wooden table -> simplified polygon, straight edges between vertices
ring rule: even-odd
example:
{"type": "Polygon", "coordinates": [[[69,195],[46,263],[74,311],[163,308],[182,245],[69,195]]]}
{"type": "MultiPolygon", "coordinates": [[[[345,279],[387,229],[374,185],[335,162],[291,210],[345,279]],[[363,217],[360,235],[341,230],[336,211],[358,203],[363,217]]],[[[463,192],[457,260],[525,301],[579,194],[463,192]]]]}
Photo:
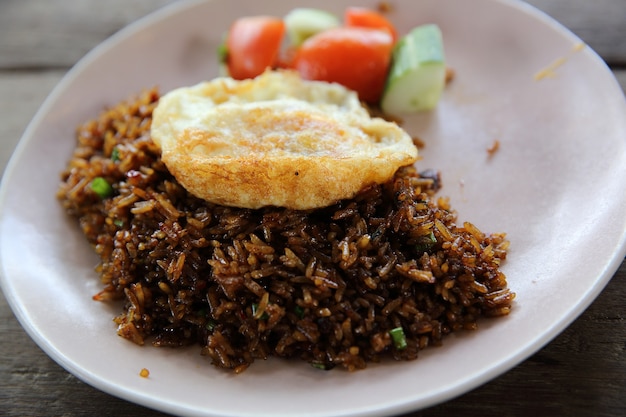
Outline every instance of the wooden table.
{"type": "MultiPolygon", "coordinates": [[[[606,288],[595,301],[570,327],[544,348],[514,369],[477,389],[449,402],[411,414],[411,416],[622,416],[626,415],[626,276],[625,261],[606,288]]],[[[0,5],[0,170],[4,167],[24,129],[45,97],[73,64],[98,43],[132,21],[174,0],[81,0],[1,0],[0,5]]],[[[25,333],[13,315],[4,297],[0,295],[0,416],[155,416],[163,414],[112,397],[85,384],[67,372],[45,355],[25,333]]],[[[622,86],[626,89],[626,0],[531,0],[530,2],[565,24],[601,55],[612,69],[622,86]]]]}

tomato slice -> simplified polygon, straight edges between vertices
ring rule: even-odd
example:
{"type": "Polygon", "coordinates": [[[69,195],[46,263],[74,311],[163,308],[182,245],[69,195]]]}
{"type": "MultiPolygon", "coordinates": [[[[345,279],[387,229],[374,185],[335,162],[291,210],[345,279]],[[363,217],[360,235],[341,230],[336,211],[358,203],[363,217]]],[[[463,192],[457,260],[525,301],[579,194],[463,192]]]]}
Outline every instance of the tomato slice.
{"type": "Polygon", "coordinates": [[[276,63],[285,31],[285,26],[282,19],[268,16],[255,16],[237,19],[231,26],[228,33],[226,42],[227,52],[227,65],[230,76],[237,79],[253,78],[261,74],[269,67],[273,67],[276,63]]]}
{"type": "Polygon", "coordinates": [[[312,36],[304,42],[296,53],[293,66],[304,79],[337,82],[357,92],[361,100],[373,103],[378,102],[382,94],[390,63],[393,44],[393,38],[388,32],[375,29],[348,27],[340,27],[327,30],[312,36]]]}
{"type": "Polygon", "coordinates": [[[344,17],[345,25],[349,27],[361,27],[386,30],[392,35],[394,43],[397,41],[397,31],[395,27],[385,16],[378,12],[370,9],[359,7],[349,7],[345,10],[344,17]]]}

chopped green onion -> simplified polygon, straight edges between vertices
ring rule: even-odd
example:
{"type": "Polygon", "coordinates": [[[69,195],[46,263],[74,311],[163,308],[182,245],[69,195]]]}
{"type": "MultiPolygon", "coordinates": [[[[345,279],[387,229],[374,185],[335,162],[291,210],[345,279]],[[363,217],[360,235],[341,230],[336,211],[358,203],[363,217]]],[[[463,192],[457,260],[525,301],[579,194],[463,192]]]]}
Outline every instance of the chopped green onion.
{"type": "Polygon", "coordinates": [[[114,162],[116,162],[120,160],[120,158],[119,151],[117,147],[114,147],[111,153],[111,160],[114,162]]]}
{"type": "Polygon", "coordinates": [[[416,244],[416,248],[417,252],[421,254],[421,253],[430,251],[434,246],[437,242],[433,232],[429,232],[431,233],[428,235],[423,236],[419,237],[417,242],[416,244]]]}
{"type": "Polygon", "coordinates": [[[401,350],[405,349],[407,346],[407,342],[405,334],[402,327],[398,327],[389,331],[389,333],[393,341],[394,345],[396,349],[401,350]]]}
{"type": "Polygon", "coordinates": [[[327,370],[328,369],[324,363],[316,362],[312,362],[311,365],[312,367],[323,370],[327,370]]]}
{"type": "Polygon", "coordinates": [[[304,315],[305,312],[303,308],[297,305],[296,305],[294,309],[294,311],[298,318],[301,319],[305,316],[304,315]]]}
{"type": "MultiPolygon", "coordinates": [[[[258,304],[254,303],[251,305],[252,311],[253,318],[254,317],[256,317],[258,308],[258,304]]],[[[262,320],[266,320],[269,318],[269,314],[267,312],[263,312],[263,313],[258,319],[262,320]]]]}
{"type": "Polygon", "coordinates": [[[208,320],[206,324],[205,323],[205,328],[210,331],[213,331],[215,329],[216,323],[212,320],[208,320]]]}
{"type": "Polygon", "coordinates": [[[113,221],[114,225],[116,225],[118,227],[122,227],[124,224],[123,220],[117,219],[113,221]]]}
{"type": "Polygon", "coordinates": [[[91,189],[102,199],[109,197],[113,192],[113,188],[107,181],[107,180],[102,177],[95,177],[91,184],[91,189]]]}

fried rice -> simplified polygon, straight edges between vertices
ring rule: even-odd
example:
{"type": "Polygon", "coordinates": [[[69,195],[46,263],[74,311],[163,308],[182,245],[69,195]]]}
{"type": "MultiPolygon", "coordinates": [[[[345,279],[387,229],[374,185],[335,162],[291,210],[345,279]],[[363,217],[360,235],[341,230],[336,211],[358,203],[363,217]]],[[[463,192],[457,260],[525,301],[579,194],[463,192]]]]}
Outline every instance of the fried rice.
{"type": "Polygon", "coordinates": [[[154,88],[110,108],[77,129],[77,145],[63,173],[57,196],[68,214],[73,217],[101,260],[97,268],[104,288],[93,298],[100,301],[123,300],[123,309],[115,319],[118,334],[140,345],[147,342],[160,347],[196,346],[215,366],[241,372],[256,360],[271,357],[298,358],[322,369],[341,368],[356,370],[383,359],[416,360],[419,350],[440,344],[452,332],[476,329],[480,318],[504,316],[510,313],[515,296],[499,266],[505,260],[509,243],[503,233],[486,234],[470,223],[457,224],[457,216],[446,198],[436,195],[442,183],[438,172],[407,167],[400,169],[391,181],[363,189],[356,197],[325,208],[303,211],[272,207],[254,210],[212,205],[188,193],[167,170],[150,135],[151,114],[160,97],[154,88]]]}

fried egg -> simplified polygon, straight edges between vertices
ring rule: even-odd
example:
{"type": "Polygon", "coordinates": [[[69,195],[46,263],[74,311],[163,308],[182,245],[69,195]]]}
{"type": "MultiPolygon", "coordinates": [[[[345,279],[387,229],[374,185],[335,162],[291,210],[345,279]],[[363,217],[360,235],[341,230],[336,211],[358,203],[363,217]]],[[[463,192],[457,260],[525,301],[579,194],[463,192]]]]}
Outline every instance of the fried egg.
{"type": "Polygon", "coordinates": [[[254,209],[266,206],[275,206],[301,210],[324,207],[354,196],[366,186],[388,181],[400,167],[415,163],[418,152],[410,136],[395,123],[372,117],[359,101],[355,93],[337,84],[303,80],[293,71],[268,71],[254,79],[238,81],[225,77],[174,90],[161,97],[153,115],[151,130],[152,139],[161,149],[161,159],[177,181],[193,195],[215,204],[254,209]]]}

